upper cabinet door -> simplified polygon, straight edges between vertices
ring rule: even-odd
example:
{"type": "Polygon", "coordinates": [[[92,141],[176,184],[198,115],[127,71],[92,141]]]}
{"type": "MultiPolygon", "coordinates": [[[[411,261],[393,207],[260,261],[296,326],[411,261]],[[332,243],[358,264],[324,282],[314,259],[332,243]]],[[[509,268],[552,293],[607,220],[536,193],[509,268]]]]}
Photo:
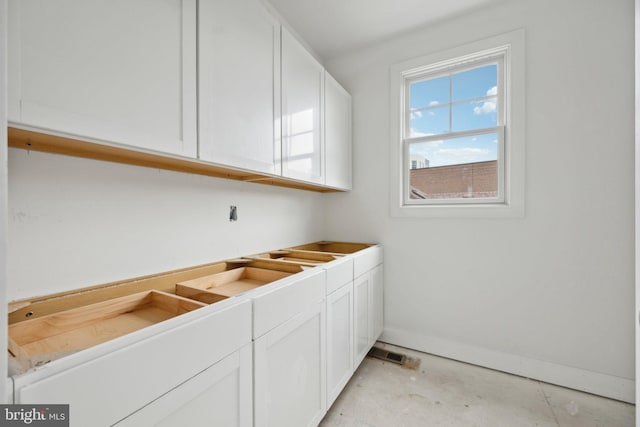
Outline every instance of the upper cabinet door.
{"type": "Polygon", "coordinates": [[[98,140],[191,157],[195,157],[197,148],[196,109],[196,0],[11,0],[9,24],[9,85],[10,121],[21,125],[32,126],[98,140]]]}
{"type": "Polygon", "coordinates": [[[323,155],[324,157],[323,141],[321,133],[322,123],[322,99],[324,75],[324,69],[305,49],[292,35],[283,28],[282,33],[282,105],[283,113],[282,117],[283,149],[283,176],[299,179],[324,185],[323,155]]]}
{"type": "Polygon", "coordinates": [[[332,76],[325,72],[325,125],[324,129],[326,178],[325,185],[341,189],[352,189],[352,157],[351,128],[351,96],[332,76]]]}
{"type": "Polygon", "coordinates": [[[199,156],[203,160],[266,173],[280,175],[280,81],[280,25],[266,10],[259,0],[200,0],[198,17],[199,85],[199,156]]]}

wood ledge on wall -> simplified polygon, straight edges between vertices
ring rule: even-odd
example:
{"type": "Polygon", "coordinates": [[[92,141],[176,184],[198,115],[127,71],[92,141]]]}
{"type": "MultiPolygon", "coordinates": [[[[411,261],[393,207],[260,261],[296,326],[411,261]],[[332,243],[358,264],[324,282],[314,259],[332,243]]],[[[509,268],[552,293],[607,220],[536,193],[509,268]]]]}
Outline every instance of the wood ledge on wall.
{"type": "Polygon", "coordinates": [[[326,193],[343,191],[337,189],[325,187],[317,184],[307,183],[280,177],[260,174],[204,162],[194,159],[182,158],[125,148],[85,141],[79,139],[8,126],[8,146],[14,148],[44,152],[146,167],[208,176],[296,189],[326,193]]]}

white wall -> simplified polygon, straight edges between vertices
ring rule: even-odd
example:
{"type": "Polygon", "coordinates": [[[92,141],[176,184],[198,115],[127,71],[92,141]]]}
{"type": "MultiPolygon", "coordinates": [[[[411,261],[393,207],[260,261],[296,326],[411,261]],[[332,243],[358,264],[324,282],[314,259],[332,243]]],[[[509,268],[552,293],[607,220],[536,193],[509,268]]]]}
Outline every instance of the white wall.
{"type": "MultiPolygon", "coordinates": [[[[634,318],[635,330],[635,366],[636,372],[640,372],[640,215],[637,213],[640,212],[640,0],[635,0],[635,32],[634,36],[635,46],[635,147],[635,250],[635,314],[634,318]]],[[[636,380],[636,427],[640,427],[640,406],[638,400],[640,396],[640,382],[636,380]]]]}
{"type": "Polygon", "coordinates": [[[330,61],[326,66],[354,96],[354,192],[328,196],[327,238],[383,242],[385,249],[385,340],[398,344],[633,402],[634,388],[634,195],[633,0],[600,1],[596,0],[511,0],[330,61]],[[392,64],[519,28],[526,29],[526,216],[519,219],[398,219],[389,216],[389,69],[392,64]]]}
{"type": "MultiPolygon", "coordinates": [[[[7,342],[7,307],[6,303],[7,275],[7,242],[5,237],[7,233],[7,155],[7,100],[6,96],[7,90],[7,16],[8,6],[6,0],[0,0],[0,95],[0,115],[0,342],[7,342]]],[[[0,354],[0,372],[7,372],[7,352],[5,351],[0,354]]],[[[8,403],[5,385],[0,382],[0,403],[8,403]]],[[[4,374],[0,378],[4,378],[4,374]]]]}
{"type": "Polygon", "coordinates": [[[317,193],[132,166],[20,150],[9,149],[9,301],[171,270],[316,240],[324,238],[323,225],[322,195],[317,193]],[[229,205],[238,206],[238,222],[229,222],[229,205]]]}

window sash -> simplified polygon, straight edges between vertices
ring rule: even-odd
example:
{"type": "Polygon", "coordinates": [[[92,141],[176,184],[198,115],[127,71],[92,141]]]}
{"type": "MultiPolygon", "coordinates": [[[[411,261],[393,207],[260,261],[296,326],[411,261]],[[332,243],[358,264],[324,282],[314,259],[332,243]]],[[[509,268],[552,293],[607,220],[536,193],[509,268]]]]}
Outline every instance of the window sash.
{"type": "Polygon", "coordinates": [[[403,206],[438,205],[486,204],[501,204],[505,202],[505,126],[498,126],[477,130],[421,137],[407,138],[402,141],[402,158],[403,190],[403,206]],[[497,197],[459,198],[425,199],[410,199],[411,188],[410,181],[410,146],[417,143],[428,142],[434,140],[443,140],[482,135],[493,133],[498,135],[497,160],[497,197]]]}
{"type": "Polygon", "coordinates": [[[505,126],[506,121],[505,104],[505,57],[508,47],[502,47],[486,52],[481,52],[465,60],[461,59],[459,64],[456,60],[446,62],[446,65],[435,65],[407,71],[403,73],[403,119],[403,140],[410,136],[411,118],[411,113],[438,108],[447,108],[449,117],[449,132],[441,133],[437,135],[444,136],[452,134],[453,106],[476,102],[481,102],[495,97],[497,102],[496,110],[497,126],[505,126]],[[452,88],[450,83],[449,92],[449,103],[430,106],[417,109],[411,109],[411,101],[410,92],[412,83],[430,80],[445,76],[449,76],[491,64],[497,64],[497,94],[493,96],[487,96],[452,102],[452,88]]]}
{"type": "Polygon", "coordinates": [[[506,121],[505,65],[508,45],[496,48],[423,67],[416,68],[402,72],[403,91],[402,137],[400,142],[402,151],[402,205],[406,207],[425,205],[463,205],[504,204],[506,199],[505,194],[505,135],[506,121]],[[488,134],[496,133],[498,137],[497,160],[497,197],[422,199],[411,199],[410,172],[410,148],[412,144],[437,140],[444,140],[488,134]],[[417,109],[411,109],[410,89],[413,83],[449,76],[491,64],[497,64],[497,96],[489,96],[453,102],[451,83],[449,90],[449,103],[417,109]],[[496,115],[497,123],[494,127],[474,129],[466,131],[456,132],[451,131],[452,125],[452,111],[454,106],[467,103],[486,100],[494,97],[497,102],[496,115]],[[449,115],[449,132],[425,136],[410,137],[411,113],[417,111],[423,111],[439,107],[447,107],[449,115]]]}

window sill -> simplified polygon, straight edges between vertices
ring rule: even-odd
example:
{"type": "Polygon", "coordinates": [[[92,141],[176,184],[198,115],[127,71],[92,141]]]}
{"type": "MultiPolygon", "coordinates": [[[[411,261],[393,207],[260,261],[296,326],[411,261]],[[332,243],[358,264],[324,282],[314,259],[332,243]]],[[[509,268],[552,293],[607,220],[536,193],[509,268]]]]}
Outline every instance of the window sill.
{"type": "Polygon", "coordinates": [[[523,218],[525,213],[524,206],[524,201],[515,201],[511,203],[479,204],[450,204],[428,205],[399,205],[391,207],[390,216],[396,218],[523,218]]]}

